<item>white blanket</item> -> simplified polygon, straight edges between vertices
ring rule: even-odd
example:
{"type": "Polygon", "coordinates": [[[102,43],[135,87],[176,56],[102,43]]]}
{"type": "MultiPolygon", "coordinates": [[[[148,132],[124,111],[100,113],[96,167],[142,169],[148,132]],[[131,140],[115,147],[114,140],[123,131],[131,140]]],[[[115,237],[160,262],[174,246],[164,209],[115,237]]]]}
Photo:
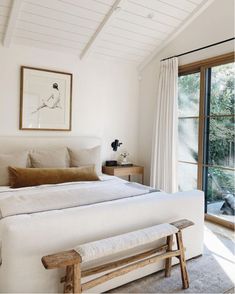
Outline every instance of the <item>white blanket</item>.
{"type": "Polygon", "coordinates": [[[42,186],[19,189],[4,190],[0,191],[0,218],[22,214],[36,213],[45,211],[69,208],[97,203],[142,195],[156,191],[152,188],[135,183],[130,183],[118,178],[110,178],[106,180],[94,182],[81,182],[69,183],[54,185],[44,185],[42,186]]]}

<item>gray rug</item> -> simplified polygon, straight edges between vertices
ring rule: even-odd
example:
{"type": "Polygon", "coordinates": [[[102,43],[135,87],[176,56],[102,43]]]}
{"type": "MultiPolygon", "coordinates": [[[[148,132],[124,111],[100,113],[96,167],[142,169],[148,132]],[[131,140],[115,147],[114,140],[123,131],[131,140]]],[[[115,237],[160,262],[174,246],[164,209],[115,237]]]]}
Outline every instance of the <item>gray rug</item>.
{"type": "Polygon", "coordinates": [[[163,271],[153,274],[110,291],[108,293],[226,293],[234,293],[234,284],[231,277],[231,268],[234,268],[234,260],[232,260],[231,256],[234,251],[234,243],[232,240],[220,235],[209,232],[209,237],[207,231],[207,237],[210,238],[210,234],[216,235],[216,239],[212,241],[212,248],[204,247],[204,252],[203,256],[187,261],[187,265],[190,279],[190,288],[186,290],[182,290],[180,270],[179,266],[174,266],[172,269],[172,275],[168,278],[164,278],[164,273],[163,271]],[[213,244],[213,242],[219,244],[219,249],[223,248],[228,253],[227,256],[221,256],[219,251],[213,244]],[[223,261],[225,261],[225,265],[224,267],[223,261]],[[220,266],[222,262],[223,266],[220,266]]]}

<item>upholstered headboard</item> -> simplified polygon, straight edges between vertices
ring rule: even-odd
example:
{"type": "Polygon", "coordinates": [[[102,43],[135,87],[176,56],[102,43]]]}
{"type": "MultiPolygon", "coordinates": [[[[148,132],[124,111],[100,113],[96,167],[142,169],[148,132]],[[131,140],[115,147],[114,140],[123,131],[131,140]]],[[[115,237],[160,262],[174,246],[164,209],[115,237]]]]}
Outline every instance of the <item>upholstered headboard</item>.
{"type": "Polygon", "coordinates": [[[0,153],[8,153],[20,151],[27,150],[34,148],[39,148],[62,147],[66,147],[82,149],[87,148],[91,148],[101,144],[102,143],[100,138],[96,137],[70,136],[71,137],[55,136],[51,137],[47,136],[8,136],[2,136],[0,139],[0,153]]]}

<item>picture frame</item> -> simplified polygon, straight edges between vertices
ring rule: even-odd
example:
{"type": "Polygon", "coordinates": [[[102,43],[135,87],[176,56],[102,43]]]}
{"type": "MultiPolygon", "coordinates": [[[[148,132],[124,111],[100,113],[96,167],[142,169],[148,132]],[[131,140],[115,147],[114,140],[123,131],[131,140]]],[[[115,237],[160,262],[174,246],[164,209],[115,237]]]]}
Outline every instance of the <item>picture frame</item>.
{"type": "Polygon", "coordinates": [[[29,130],[52,131],[71,131],[72,113],[72,89],[73,75],[70,73],[40,68],[24,66],[21,66],[20,85],[20,121],[19,125],[20,130],[29,130]]]}

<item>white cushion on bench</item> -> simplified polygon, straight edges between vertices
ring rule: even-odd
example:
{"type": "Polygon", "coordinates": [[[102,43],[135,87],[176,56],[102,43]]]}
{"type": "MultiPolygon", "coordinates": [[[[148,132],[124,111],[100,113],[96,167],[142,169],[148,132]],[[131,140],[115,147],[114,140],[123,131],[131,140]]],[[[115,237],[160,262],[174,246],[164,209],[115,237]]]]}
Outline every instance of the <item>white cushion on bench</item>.
{"type": "Polygon", "coordinates": [[[151,227],[112,237],[105,239],[87,243],[77,246],[75,249],[80,255],[82,259],[82,262],[92,261],[92,260],[104,257],[113,254],[117,253],[143,245],[145,245],[155,241],[158,239],[174,234],[179,231],[176,227],[167,223],[163,224],[157,225],[151,227]]]}

